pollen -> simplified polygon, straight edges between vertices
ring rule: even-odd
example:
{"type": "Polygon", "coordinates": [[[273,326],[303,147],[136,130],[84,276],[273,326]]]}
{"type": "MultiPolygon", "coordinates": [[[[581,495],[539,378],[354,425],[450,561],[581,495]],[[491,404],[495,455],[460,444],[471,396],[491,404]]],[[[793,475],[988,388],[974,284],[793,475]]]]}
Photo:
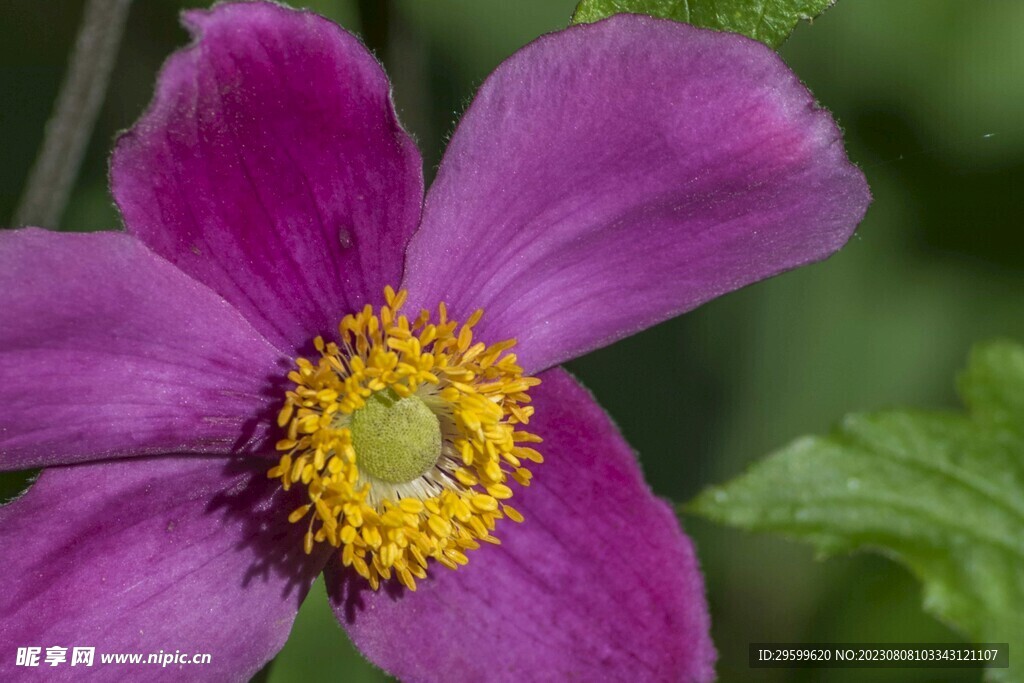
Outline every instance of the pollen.
{"type": "Polygon", "coordinates": [[[462,324],[448,319],[443,302],[434,314],[424,309],[412,320],[400,312],[408,293],[385,288],[385,305],[376,310],[370,305],[340,321],[337,341],[313,340],[319,359],[298,358],[288,378],[295,386],[287,392],[277,423],[286,434],[275,446],[282,455],[267,476],[281,480],[283,487],[304,486],[308,500],[289,514],[289,522],[307,524],[304,543],[307,554],[325,542],[338,550],[343,566],[351,567],[375,589],[393,577],[412,591],[434,562],[454,570],[468,562],[467,552],[480,548],[482,543],[500,544],[495,530],[500,519],[522,522],[524,517],[507,502],[513,497],[512,481],[527,487],[533,474],[528,467],[544,460],[533,446],[542,440],[526,429],[533,412],[528,391],[541,380],[522,374],[510,339],[489,345],[474,340],[473,330],[484,314],[480,309],[462,324]]]}

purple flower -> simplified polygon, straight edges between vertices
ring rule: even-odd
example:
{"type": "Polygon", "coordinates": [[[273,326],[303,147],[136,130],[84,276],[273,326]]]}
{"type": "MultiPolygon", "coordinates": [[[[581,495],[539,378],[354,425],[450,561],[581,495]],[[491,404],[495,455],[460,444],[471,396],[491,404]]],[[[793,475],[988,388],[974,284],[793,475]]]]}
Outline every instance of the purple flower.
{"type": "MultiPolygon", "coordinates": [[[[30,229],[0,233],[0,282],[8,295],[0,314],[0,461],[5,469],[48,468],[26,494],[0,510],[0,545],[9,586],[0,598],[3,679],[16,674],[16,646],[95,646],[98,652],[211,652],[211,664],[180,669],[186,677],[241,681],[279,651],[310,583],[322,570],[338,618],[367,658],[407,680],[711,680],[714,656],[698,563],[669,506],[652,495],[627,444],[588,393],[559,364],[760,279],[827,256],[845,243],[870,202],[863,176],[846,160],[839,129],[773,52],[752,40],[626,14],[543,37],[512,56],[489,77],[461,121],[425,201],[420,156],[395,116],[385,74],[358,40],[321,17],[265,3],[237,3],[184,15],[199,40],[167,61],[149,111],[116,145],[110,181],[128,233],[60,234],[30,229]]],[[[124,667],[97,664],[94,675],[120,680],[124,667]]],[[[47,671],[68,678],[78,671],[65,665],[47,671]]]]}

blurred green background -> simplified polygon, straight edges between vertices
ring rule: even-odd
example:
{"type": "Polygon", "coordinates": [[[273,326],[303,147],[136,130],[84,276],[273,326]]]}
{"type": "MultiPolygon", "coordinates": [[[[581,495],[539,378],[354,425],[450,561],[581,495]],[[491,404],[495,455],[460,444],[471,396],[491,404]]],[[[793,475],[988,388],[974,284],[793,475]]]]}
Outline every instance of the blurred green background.
{"type": "MultiPolygon", "coordinates": [[[[845,412],[902,405],[955,407],[952,379],[973,341],[1000,335],[1024,340],[1024,321],[1018,309],[1024,286],[1024,119],[1024,3],[1017,0],[843,0],[811,25],[802,25],[780,52],[846,130],[849,156],[863,167],[876,200],[851,243],[831,260],[746,289],[569,365],[594,392],[639,453],[648,480],[658,494],[680,502],[739,473],[746,465],[801,434],[824,431],[845,412]]],[[[707,579],[721,681],[979,681],[978,672],[927,670],[748,670],[746,644],[755,641],[956,641],[957,635],[920,612],[920,588],[904,570],[877,556],[858,556],[817,562],[808,548],[776,539],[752,536],[690,518],[683,521],[697,543],[707,579]]],[[[454,123],[482,79],[504,58],[535,36],[566,26],[573,0],[366,2],[323,0],[304,3],[365,37],[392,75],[399,113],[424,150],[428,178],[432,176],[454,123]]],[[[0,149],[0,222],[9,220],[36,153],[82,10],[80,0],[5,0],[0,11],[0,149]]],[[[120,225],[106,188],[106,158],[116,131],[130,126],[148,101],[160,62],[187,39],[175,20],[180,2],[147,0],[134,4],[107,98],[67,212],[57,229],[104,230],[120,225]]],[[[286,648],[260,678],[278,682],[308,680],[373,681],[386,679],[351,648],[326,606],[322,588],[314,587],[286,648]]],[[[7,477],[6,492],[17,490],[24,478],[7,477]]]]}

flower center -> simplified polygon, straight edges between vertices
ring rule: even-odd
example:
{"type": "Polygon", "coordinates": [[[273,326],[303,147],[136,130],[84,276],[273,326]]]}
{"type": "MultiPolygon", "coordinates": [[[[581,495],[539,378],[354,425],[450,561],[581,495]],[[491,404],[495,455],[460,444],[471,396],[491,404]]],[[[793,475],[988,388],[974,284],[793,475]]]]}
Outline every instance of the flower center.
{"type": "Polygon", "coordinates": [[[384,482],[395,484],[409,482],[425,474],[437,461],[441,454],[441,435],[439,419],[417,395],[401,398],[393,390],[374,391],[363,407],[352,414],[350,425],[353,450],[359,455],[363,472],[384,482]]]}
{"type": "Polygon", "coordinates": [[[453,570],[469,561],[465,553],[485,543],[500,543],[494,532],[498,521],[507,517],[519,523],[524,518],[506,502],[513,496],[510,479],[526,487],[533,476],[525,464],[542,462],[542,457],[531,445],[542,440],[524,429],[533,413],[528,390],[541,381],[524,375],[513,353],[514,339],[488,345],[473,341],[473,329],[484,313],[478,310],[463,324],[448,320],[443,302],[433,317],[426,309],[412,320],[399,313],[407,294],[385,288],[386,305],[376,311],[370,306],[341,320],[338,342],[313,341],[320,356],[315,362],[300,357],[287,377],[294,383],[277,418],[286,435],[275,446],[283,454],[267,476],[281,480],[283,487],[304,486],[308,501],[289,514],[293,524],[309,518],[304,547],[308,554],[321,542],[340,549],[341,562],[368,580],[373,589],[394,576],[411,591],[425,577],[430,558],[453,570]]]}

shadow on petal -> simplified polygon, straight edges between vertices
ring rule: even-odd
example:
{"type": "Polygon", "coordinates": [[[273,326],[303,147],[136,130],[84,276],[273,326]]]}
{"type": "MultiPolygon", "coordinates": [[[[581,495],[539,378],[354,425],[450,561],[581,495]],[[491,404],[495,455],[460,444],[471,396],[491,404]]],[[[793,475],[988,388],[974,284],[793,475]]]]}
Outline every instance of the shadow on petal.
{"type": "MultiPolygon", "coordinates": [[[[331,556],[324,570],[334,579],[325,582],[328,597],[336,612],[347,623],[355,622],[360,614],[369,608],[369,599],[375,595],[367,580],[350,567],[343,567],[338,556],[331,556]]],[[[394,602],[399,602],[406,598],[409,592],[397,579],[393,578],[382,583],[379,592],[394,602]]],[[[428,573],[427,579],[419,581],[420,585],[432,581],[432,575],[428,573]]],[[[434,564],[431,570],[437,570],[434,564]]]]}
{"type": "MultiPolygon", "coordinates": [[[[98,652],[155,652],[159,650],[212,653],[213,663],[203,674],[211,680],[245,680],[283,646],[302,598],[325,561],[324,555],[305,556],[301,547],[301,530],[286,522],[289,501],[265,474],[265,461],[250,457],[231,460],[191,455],[98,462],[46,470],[26,494],[0,509],[0,544],[5,572],[16,579],[0,596],[0,639],[13,643],[74,643],[96,647],[98,652]]],[[[14,680],[13,658],[0,661],[0,680],[14,680]]]]}
{"type": "Polygon", "coordinates": [[[236,457],[224,463],[224,477],[236,480],[232,486],[213,496],[206,508],[208,514],[222,514],[228,524],[239,526],[242,530],[235,548],[251,552],[251,561],[241,580],[243,589],[258,581],[274,581],[281,584],[281,598],[294,596],[296,609],[301,603],[311,583],[327,562],[331,548],[323,544],[317,544],[309,556],[303,550],[303,537],[307,527],[301,523],[288,522],[288,513],[305,503],[304,489],[296,488],[285,492],[276,481],[269,480],[265,472],[274,464],[270,458],[236,457]]]}

